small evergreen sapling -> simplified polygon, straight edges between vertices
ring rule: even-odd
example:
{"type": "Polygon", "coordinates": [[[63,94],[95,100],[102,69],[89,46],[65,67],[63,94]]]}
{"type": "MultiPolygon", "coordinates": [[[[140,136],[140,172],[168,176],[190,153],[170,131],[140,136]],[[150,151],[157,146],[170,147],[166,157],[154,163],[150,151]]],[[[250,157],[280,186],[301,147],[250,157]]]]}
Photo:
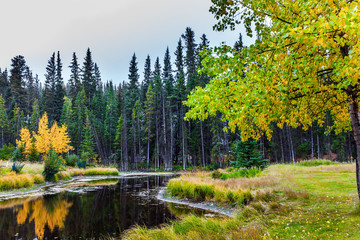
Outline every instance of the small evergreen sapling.
{"type": "Polygon", "coordinates": [[[259,168],[263,169],[266,167],[268,160],[266,159],[262,159],[261,156],[260,152],[257,148],[257,142],[254,140],[249,140],[245,142],[239,141],[237,141],[235,149],[236,156],[236,160],[231,162],[231,165],[237,168],[247,168],[247,169],[255,167],[255,168],[259,168]]]}

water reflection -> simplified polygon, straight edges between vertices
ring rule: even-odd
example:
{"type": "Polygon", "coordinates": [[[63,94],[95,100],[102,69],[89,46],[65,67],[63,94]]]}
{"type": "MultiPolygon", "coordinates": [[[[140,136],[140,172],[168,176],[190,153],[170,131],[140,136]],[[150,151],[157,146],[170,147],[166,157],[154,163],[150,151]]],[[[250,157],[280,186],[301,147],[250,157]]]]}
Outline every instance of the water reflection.
{"type": "MultiPolygon", "coordinates": [[[[170,177],[160,176],[149,176],[143,177],[120,178],[114,185],[114,180],[110,181],[108,186],[102,179],[100,182],[90,182],[87,184],[77,182],[70,186],[56,186],[56,189],[62,189],[59,193],[46,195],[40,198],[24,199],[21,200],[17,199],[5,202],[0,202],[0,239],[33,239],[37,237],[39,239],[73,239],[88,238],[97,239],[107,236],[119,236],[125,230],[137,225],[152,227],[160,225],[176,218],[176,215],[181,215],[187,211],[182,207],[177,209],[175,204],[171,204],[171,212],[166,203],[158,200],[156,197],[159,191],[159,187],[163,187],[170,177]]],[[[48,189],[48,193],[55,193],[54,189],[48,189]]],[[[198,214],[204,214],[205,211],[199,211],[198,214]]]]}
{"type": "Polygon", "coordinates": [[[26,223],[34,222],[35,227],[34,232],[38,239],[42,240],[44,237],[45,227],[47,226],[52,233],[57,226],[60,230],[64,228],[64,225],[67,214],[68,216],[69,209],[73,203],[60,199],[58,195],[57,197],[50,200],[45,201],[41,198],[35,201],[25,202],[22,207],[14,209],[17,214],[17,224],[22,225],[26,223]]]}

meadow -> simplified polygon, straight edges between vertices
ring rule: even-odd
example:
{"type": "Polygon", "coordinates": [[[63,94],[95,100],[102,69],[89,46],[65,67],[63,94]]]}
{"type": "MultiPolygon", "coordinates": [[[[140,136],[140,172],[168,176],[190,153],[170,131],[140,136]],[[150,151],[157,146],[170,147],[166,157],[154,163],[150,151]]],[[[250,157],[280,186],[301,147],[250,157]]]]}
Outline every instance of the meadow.
{"type": "Polygon", "coordinates": [[[168,196],[172,198],[185,198],[194,202],[203,201],[234,209],[234,216],[220,218],[200,217],[193,215],[184,216],[179,220],[155,229],[149,229],[139,226],[128,231],[124,234],[123,239],[360,239],[360,219],[359,200],[357,195],[354,163],[347,164],[333,163],[322,160],[315,161],[292,165],[271,165],[258,176],[248,178],[244,177],[228,178],[224,180],[211,178],[211,172],[202,171],[191,173],[185,173],[179,178],[170,180],[167,190],[168,196]]]}

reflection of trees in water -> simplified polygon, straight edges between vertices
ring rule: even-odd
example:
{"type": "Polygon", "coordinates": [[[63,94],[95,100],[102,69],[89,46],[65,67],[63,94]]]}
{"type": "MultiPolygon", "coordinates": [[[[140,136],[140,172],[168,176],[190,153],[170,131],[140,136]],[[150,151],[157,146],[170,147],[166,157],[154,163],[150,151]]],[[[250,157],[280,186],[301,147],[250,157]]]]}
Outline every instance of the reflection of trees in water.
{"type": "Polygon", "coordinates": [[[47,225],[52,233],[57,226],[60,230],[64,228],[64,224],[67,214],[68,216],[69,209],[72,205],[72,203],[62,200],[58,197],[50,200],[51,201],[46,201],[42,198],[38,200],[30,202],[25,202],[21,209],[16,209],[17,213],[17,222],[20,226],[25,223],[28,218],[30,222],[34,221],[35,227],[35,234],[40,240],[44,238],[45,226],[47,225]]]}

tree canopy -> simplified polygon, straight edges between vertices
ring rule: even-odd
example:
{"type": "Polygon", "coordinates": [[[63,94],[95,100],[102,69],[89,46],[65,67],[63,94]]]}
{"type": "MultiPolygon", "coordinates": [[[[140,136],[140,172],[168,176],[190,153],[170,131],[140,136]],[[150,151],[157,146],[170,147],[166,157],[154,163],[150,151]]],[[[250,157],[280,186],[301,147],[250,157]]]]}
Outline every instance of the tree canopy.
{"type": "Polygon", "coordinates": [[[306,128],[316,121],[321,125],[329,111],[334,118],[334,128],[339,132],[350,128],[349,108],[348,103],[353,100],[357,101],[359,88],[359,40],[360,29],[357,24],[360,19],[358,7],[358,2],[352,1],[247,1],[214,1],[211,10],[220,20],[215,29],[222,30],[229,26],[232,28],[241,21],[245,23],[248,35],[252,35],[251,23],[254,23],[261,39],[249,48],[243,48],[240,52],[236,49],[224,45],[214,49],[213,54],[206,52],[207,56],[203,62],[203,71],[214,77],[205,88],[198,87],[189,98],[186,103],[191,108],[186,117],[204,119],[219,112],[223,113],[223,119],[229,120],[229,126],[233,131],[237,126],[241,131],[244,140],[250,137],[259,138],[262,133],[266,133],[269,138],[272,134],[271,124],[275,122],[281,127],[285,123],[294,127],[302,126],[306,128]],[[244,77],[243,71],[247,72],[244,77]]]}
{"type": "MultiPolygon", "coordinates": [[[[219,21],[213,28],[220,30],[228,28],[234,29],[237,24],[244,23],[248,35],[252,36],[254,25],[259,38],[251,47],[238,50],[224,45],[203,53],[207,56],[203,62],[203,71],[213,77],[205,88],[197,87],[185,103],[191,108],[186,117],[204,119],[220,112],[224,121],[228,119],[231,130],[240,129],[243,140],[250,138],[259,139],[264,133],[270,139],[273,132],[272,123],[282,127],[286,124],[290,126],[307,128],[316,122],[321,126],[329,113],[335,121],[333,127],[337,133],[352,128],[357,146],[357,163],[359,167],[360,157],[359,101],[359,63],[360,16],[358,1],[306,0],[293,1],[289,0],[246,0],[238,1],[212,0],[213,4],[210,10],[219,21]]],[[[360,186],[358,172],[358,191],[360,186]]]]}

